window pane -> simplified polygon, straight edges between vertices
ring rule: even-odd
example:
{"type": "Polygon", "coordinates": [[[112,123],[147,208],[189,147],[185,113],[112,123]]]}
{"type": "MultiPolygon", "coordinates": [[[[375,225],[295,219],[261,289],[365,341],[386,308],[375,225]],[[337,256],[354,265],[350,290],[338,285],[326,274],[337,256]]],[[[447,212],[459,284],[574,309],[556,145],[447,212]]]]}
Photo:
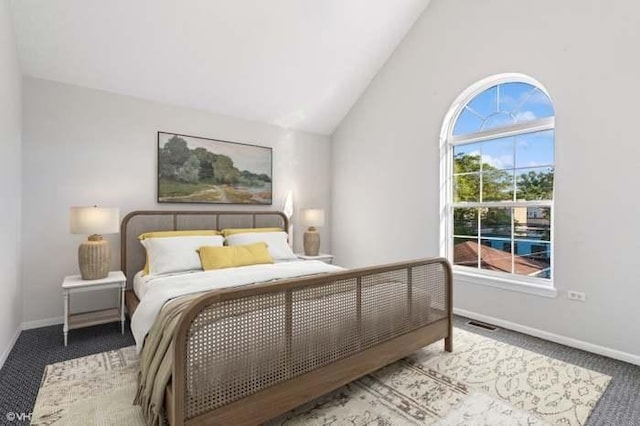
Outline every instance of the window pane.
{"type": "Polygon", "coordinates": [[[478,243],[476,238],[454,238],[454,254],[453,258],[455,265],[467,266],[469,267],[478,268],[478,243]]]}
{"type": "Polygon", "coordinates": [[[511,112],[517,110],[522,103],[526,100],[535,89],[535,87],[527,83],[517,82],[507,83],[499,85],[499,97],[500,111],[504,111],[511,112]]]}
{"type": "Polygon", "coordinates": [[[481,231],[481,238],[505,238],[509,240],[511,239],[511,208],[487,208],[485,209],[480,209],[481,231]]]}
{"type": "Polygon", "coordinates": [[[514,227],[517,236],[519,231],[520,233],[522,228],[527,226],[527,220],[528,216],[527,212],[528,208],[526,207],[515,207],[512,212],[514,220],[514,227]]]}
{"type": "Polygon", "coordinates": [[[518,241],[516,256],[514,256],[515,274],[543,278],[551,278],[551,248],[549,243],[541,242],[518,241]]]}
{"type": "Polygon", "coordinates": [[[516,170],[516,199],[520,201],[553,200],[553,193],[554,171],[553,167],[537,167],[539,168],[522,169],[516,170]]]}
{"type": "Polygon", "coordinates": [[[454,208],[453,216],[454,218],[454,235],[459,236],[477,236],[478,232],[478,209],[472,208],[454,208]]]}
{"type": "Polygon", "coordinates": [[[488,141],[482,142],[481,150],[483,162],[483,169],[485,170],[500,169],[498,170],[512,169],[514,166],[514,137],[507,137],[505,138],[493,139],[488,141]]]}
{"type": "Polygon", "coordinates": [[[488,130],[512,125],[516,123],[516,119],[509,114],[510,113],[504,112],[496,112],[488,117],[485,121],[483,125],[482,130],[488,130]]]}
{"type": "Polygon", "coordinates": [[[457,119],[453,131],[453,135],[462,135],[476,132],[482,130],[492,129],[553,116],[554,112],[550,99],[539,89],[527,83],[516,82],[502,84],[489,88],[472,99],[465,107],[457,119]]]}
{"type": "Polygon", "coordinates": [[[543,241],[547,242],[551,240],[551,209],[547,207],[520,207],[514,209],[515,233],[514,238],[522,240],[543,241]]]}
{"type": "Polygon", "coordinates": [[[516,168],[526,168],[544,166],[550,166],[554,164],[554,130],[548,130],[516,136],[516,168]]]}
{"type": "Polygon", "coordinates": [[[534,91],[523,98],[519,107],[512,112],[517,116],[519,122],[524,121],[549,117],[554,116],[554,110],[550,99],[539,89],[535,87],[534,91]]]}
{"type": "Polygon", "coordinates": [[[550,99],[539,89],[527,83],[514,82],[499,85],[500,110],[510,112],[517,122],[528,121],[553,116],[554,114],[552,105],[550,99]]]}
{"type": "Polygon", "coordinates": [[[481,263],[480,268],[483,269],[511,273],[512,271],[512,256],[510,248],[510,240],[501,239],[495,240],[482,239],[480,251],[481,255],[481,263]],[[508,251],[504,249],[508,247],[508,251]]]}
{"type": "Polygon", "coordinates": [[[476,172],[480,171],[480,161],[481,143],[475,143],[473,144],[454,146],[454,173],[476,172]]]}
{"type": "Polygon", "coordinates": [[[475,202],[479,201],[480,195],[480,173],[472,173],[470,174],[454,175],[454,202],[475,202]]]}
{"type": "Polygon", "coordinates": [[[480,268],[511,273],[511,216],[512,218],[511,208],[489,208],[485,209],[481,209],[481,264],[480,268]]]}
{"type": "Polygon", "coordinates": [[[514,188],[513,179],[513,171],[491,170],[493,171],[486,172],[482,174],[483,181],[482,182],[482,201],[512,201],[513,199],[514,188]]]}
{"type": "Polygon", "coordinates": [[[467,104],[467,108],[471,109],[486,119],[488,117],[492,114],[498,111],[497,104],[497,86],[494,86],[484,91],[475,97],[467,104]]]}
{"type": "Polygon", "coordinates": [[[453,135],[460,135],[472,133],[479,131],[482,127],[483,122],[484,120],[476,114],[471,111],[467,109],[464,109],[458,118],[454,127],[453,135]]]}

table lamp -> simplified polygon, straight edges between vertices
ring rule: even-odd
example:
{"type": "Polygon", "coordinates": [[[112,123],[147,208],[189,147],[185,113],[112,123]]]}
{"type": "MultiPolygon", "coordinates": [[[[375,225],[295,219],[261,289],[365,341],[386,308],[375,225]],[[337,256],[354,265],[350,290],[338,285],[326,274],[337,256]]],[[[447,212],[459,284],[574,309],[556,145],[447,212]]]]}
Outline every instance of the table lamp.
{"type": "Polygon", "coordinates": [[[320,235],[316,228],[324,225],[325,220],[324,209],[303,209],[302,216],[302,224],[309,227],[308,228],[303,237],[303,242],[305,255],[310,256],[319,256],[320,239],[320,235]]]}
{"type": "Polygon", "coordinates": [[[83,280],[94,280],[107,277],[109,272],[110,260],[109,245],[107,241],[103,239],[102,234],[115,233],[119,232],[119,210],[115,208],[94,207],[70,207],[70,232],[73,234],[81,234],[88,235],[88,240],[80,245],[78,251],[78,261],[81,274],[83,280]]]}

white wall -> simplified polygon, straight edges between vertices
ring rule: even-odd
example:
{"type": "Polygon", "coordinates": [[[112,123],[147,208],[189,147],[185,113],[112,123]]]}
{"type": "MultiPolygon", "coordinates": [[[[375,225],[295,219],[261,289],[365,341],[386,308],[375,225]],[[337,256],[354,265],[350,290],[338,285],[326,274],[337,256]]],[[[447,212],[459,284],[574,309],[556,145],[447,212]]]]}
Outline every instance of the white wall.
{"type": "MultiPolygon", "coordinates": [[[[30,322],[62,316],[61,279],[66,275],[78,273],[76,248],[85,237],[68,234],[68,210],[70,206],[95,204],[120,208],[122,216],[130,211],[140,209],[251,209],[260,208],[280,210],[288,189],[293,189],[296,209],[304,207],[323,207],[330,212],[330,141],[328,137],[281,129],[273,126],[224,117],[200,111],[166,105],[103,92],[35,79],[26,78],[24,82],[24,99],[23,248],[24,320],[30,322]],[[273,207],[169,204],[156,204],[156,134],[158,130],[250,143],[273,147],[274,165],[274,202],[273,207]]],[[[100,298],[90,294],[72,301],[72,310],[95,309],[113,301],[112,297],[100,298]]],[[[119,235],[110,235],[113,268],[119,267],[119,235]]],[[[331,245],[327,226],[322,231],[322,247],[328,250],[331,245]]],[[[297,249],[301,246],[302,228],[296,227],[294,234],[297,249]]]]}
{"type": "Polygon", "coordinates": [[[21,200],[21,79],[10,14],[8,0],[0,0],[0,204],[0,290],[1,294],[0,301],[0,366],[2,365],[17,335],[22,318],[22,293],[20,283],[20,222],[21,200]]]}
{"type": "Polygon", "coordinates": [[[496,73],[521,72],[540,80],[550,92],[556,108],[556,284],[561,296],[551,299],[472,284],[455,283],[455,307],[640,356],[640,323],[637,319],[640,296],[639,264],[640,244],[636,225],[640,212],[638,162],[640,158],[640,142],[636,134],[640,94],[640,56],[636,54],[640,37],[640,2],[569,1],[541,0],[531,2],[505,0],[434,0],[333,136],[332,247],[339,263],[354,266],[439,254],[439,134],[444,116],[455,98],[472,83],[496,73]],[[587,303],[567,301],[567,289],[587,292],[587,303]]]}

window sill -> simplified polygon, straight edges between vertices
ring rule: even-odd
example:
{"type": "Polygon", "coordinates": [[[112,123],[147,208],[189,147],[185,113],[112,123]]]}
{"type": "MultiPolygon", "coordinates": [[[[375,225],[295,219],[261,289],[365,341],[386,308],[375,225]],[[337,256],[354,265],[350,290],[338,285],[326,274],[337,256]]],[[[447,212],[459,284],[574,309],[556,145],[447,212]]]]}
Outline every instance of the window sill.
{"type": "Polygon", "coordinates": [[[557,291],[551,284],[547,285],[543,285],[532,283],[524,282],[507,278],[499,278],[471,272],[456,270],[454,268],[453,275],[454,282],[461,282],[466,284],[483,285],[500,289],[524,293],[550,298],[555,298],[559,295],[557,291]]]}

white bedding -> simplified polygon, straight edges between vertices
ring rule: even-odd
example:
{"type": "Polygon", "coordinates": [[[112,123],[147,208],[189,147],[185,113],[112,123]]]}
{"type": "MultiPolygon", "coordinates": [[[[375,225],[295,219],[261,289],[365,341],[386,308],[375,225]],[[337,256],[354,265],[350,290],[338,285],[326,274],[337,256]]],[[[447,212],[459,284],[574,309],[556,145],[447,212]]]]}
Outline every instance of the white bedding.
{"type": "Polygon", "coordinates": [[[134,275],[133,286],[134,292],[138,298],[138,299],[142,300],[143,297],[148,287],[148,276],[143,276],[143,271],[140,271],[134,275]]]}
{"type": "MultiPolygon", "coordinates": [[[[163,305],[171,299],[181,296],[216,289],[227,288],[280,279],[341,271],[343,268],[318,261],[292,261],[279,263],[241,267],[181,274],[175,274],[167,276],[142,277],[138,284],[140,288],[145,288],[139,304],[132,318],[131,327],[138,353],[141,351],[144,339],[154,322],[163,305]]],[[[136,284],[134,279],[134,289],[136,284]]]]}
{"type": "MultiPolygon", "coordinates": [[[[143,275],[143,271],[140,271],[134,275],[133,284],[133,289],[135,293],[139,300],[142,300],[148,289],[151,281],[153,281],[151,275],[143,275]]],[[[198,273],[203,271],[184,271],[186,272],[181,272],[161,275],[161,277],[165,277],[198,273]]]]}

